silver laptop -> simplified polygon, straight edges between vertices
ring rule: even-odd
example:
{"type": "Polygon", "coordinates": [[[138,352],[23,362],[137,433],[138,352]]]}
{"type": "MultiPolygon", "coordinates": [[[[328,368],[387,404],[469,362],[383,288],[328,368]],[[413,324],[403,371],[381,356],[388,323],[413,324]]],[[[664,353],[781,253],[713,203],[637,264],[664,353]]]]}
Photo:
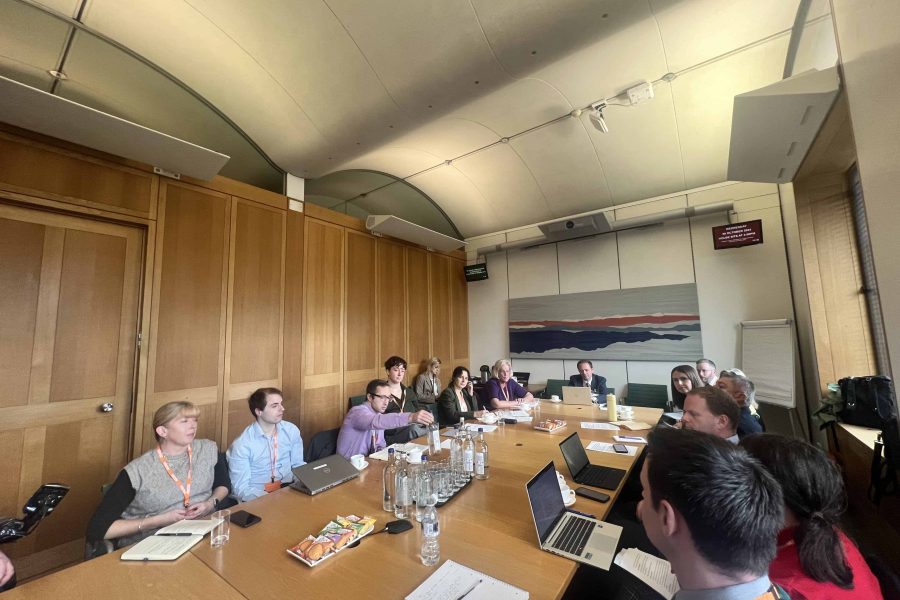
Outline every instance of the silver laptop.
{"type": "Polygon", "coordinates": [[[587,387],[582,387],[562,386],[563,402],[567,404],[592,405],[591,389],[587,387]]]}
{"type": "Polygon", "coordinates": [[[554,464],[552,460],[526,484],[526,490],[541,549],[583,563],[608,570],[613,560],[622,528],[615,525],[566,511],[561,494],[554,464]]]}
{"type": "Polygon", "coordinates": [[[347,459],[340,455],[334,454],[292,469],[295,480],[290,486],[310,495],[315,495],[357,477],[360,473],[347,459]]]}

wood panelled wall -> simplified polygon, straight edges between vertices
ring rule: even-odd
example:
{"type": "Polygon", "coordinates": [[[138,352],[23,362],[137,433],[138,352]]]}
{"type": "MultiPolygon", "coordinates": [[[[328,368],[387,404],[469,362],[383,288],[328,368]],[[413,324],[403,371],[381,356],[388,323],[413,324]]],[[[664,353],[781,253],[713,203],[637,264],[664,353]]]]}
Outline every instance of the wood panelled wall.
{"type": "MultiPolygon", "coordinates": [[[[425,359],[436,354],[449,366],[468,363],[467,300],[463,253],[436,253],[396,240],[371,235],[360,220],[308,205],[305,214],[287,210],[287,198],[221,177],[209,182],[160,178],[149,167],[0,125],[0,191],[4,202],[96,220],[123,224],[144,231],[143,284],[135,334],[141,336],[132,394],[131,456],[153,446],[152,415],[165,401],[190,400],[201,407],[200,435],[216,440],[223,448],[251,421],[245,398],[259,386],[282,387],[288,418],[300,425],[307,443],[315,432],[339,426],[350,395],[361,394],[370,379],[384,376],[383,361],[393,353],[408,359],[410,382],[425,359]]],[[[0,514],[13,513],[25,498],[0,506],[0,514]]],[[[122,464],[111,466],[111,478],[122,464]]]]}

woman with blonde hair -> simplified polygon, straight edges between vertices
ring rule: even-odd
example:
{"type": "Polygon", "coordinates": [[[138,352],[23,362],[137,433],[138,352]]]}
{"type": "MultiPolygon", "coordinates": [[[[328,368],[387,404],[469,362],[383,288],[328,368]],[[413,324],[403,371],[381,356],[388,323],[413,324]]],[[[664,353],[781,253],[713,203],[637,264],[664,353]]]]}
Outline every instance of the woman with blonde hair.
{"type": "Polygon", "coordinates": [[[441,359],[435,356],[430,359],[426,371],[418,375],[414,382],[414,390],[420,403],[434,404],[442,389],[439,377],[441,366],[441,359]]]}
{"type": "Polygon", "coordinates": [[[489,404],[488,409],[507,408],[515,408],[523,403],[533,400],[533,395],[511,378],[512,370],[510,361],[506,359],[499,359],[492,368],[493,377],[487,383],[487,397],[489,404]]]}
{"type": "Polygon", "coordinates": [[[165,404],[156,411],[153,421],[153,430],[158,445],[126,465],[101,501],[88,526],[86,541],[90,544],[112,539],[115,547],[129,545],[153,534],[159,529],[184,519],[197,519],[213,513],[228,495],[231,487],[225,460],[220,458],[216,443],[211,440],[195,439],[200,410],[190,402],[180,401],[165,404]]]}

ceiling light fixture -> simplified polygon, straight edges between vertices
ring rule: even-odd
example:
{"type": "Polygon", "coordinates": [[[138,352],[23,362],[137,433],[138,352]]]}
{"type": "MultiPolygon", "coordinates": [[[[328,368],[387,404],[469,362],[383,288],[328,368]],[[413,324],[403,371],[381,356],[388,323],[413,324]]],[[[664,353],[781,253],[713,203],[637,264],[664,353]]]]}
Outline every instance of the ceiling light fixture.
{"type": "Polygon", "coordinates": [[[609,133],[609,129],[602,112],[606,106],[606,102],[602,101],[591,105],[591,110],[589,114],[589,120],[595,128],[603,133],[609,133]]]}

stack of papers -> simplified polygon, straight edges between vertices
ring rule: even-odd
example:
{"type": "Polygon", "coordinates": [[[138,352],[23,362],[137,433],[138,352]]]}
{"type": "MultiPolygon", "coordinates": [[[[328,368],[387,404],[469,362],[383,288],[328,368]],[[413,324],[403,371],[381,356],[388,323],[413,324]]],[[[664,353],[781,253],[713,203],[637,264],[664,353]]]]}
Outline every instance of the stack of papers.
{"type": "MultiPolygon", "coordinates": [[[[586,448],[589,450],[620,454],[622,453],[616,453],[613,448],[613,444],[604,442],[595,441],[591,441],[586,448]]],[[[635,456],[637,451],[637,447],[626,445],[628,456],[635,456]]]]}
{"type": "Polygon", "coordinates": [[[387,461],[389,448],[394,448],[396,453],[403,453],[407,454],[416,449],[420,450],[424,452],[428,449],[428,446],[410,442],[405,444],[393,444],[383,449],[369,455],[369,458],[383,461],[387,461]]]}
{"type": "Polygon", "coordinates": [[[680,588],[676,577],[671,571],[671,564],[667,561],[634,548],[628,548],[620,551],[613,562],[636,577],[661,595],[667,600],[671,599],[680,588]]]}
{"type": "Polygon", "coordinates": [[[457,600],[461,598],[468,600],[526,600],[530,597],[528,592],[448,559],[435,572],[410,594],[406,596],[406,600],[457,600]]]}
{"type": "Polygon", "coordinates": [[[161,529],[153,535],[144,539],[129,549],[120,556],[120,560],[146,560],[150,561],[169,560],[174,560],[183,554],[202,539],[219,522],[218,518],[208,520],[183,520],[161,529]]]}
{"type": "Polygon", "coordinates": [[[608,430],[615,431],[619,431],[619,426],[610,423],[596,422],[581,422],[581,427],[585,429],[608,430]]]}

